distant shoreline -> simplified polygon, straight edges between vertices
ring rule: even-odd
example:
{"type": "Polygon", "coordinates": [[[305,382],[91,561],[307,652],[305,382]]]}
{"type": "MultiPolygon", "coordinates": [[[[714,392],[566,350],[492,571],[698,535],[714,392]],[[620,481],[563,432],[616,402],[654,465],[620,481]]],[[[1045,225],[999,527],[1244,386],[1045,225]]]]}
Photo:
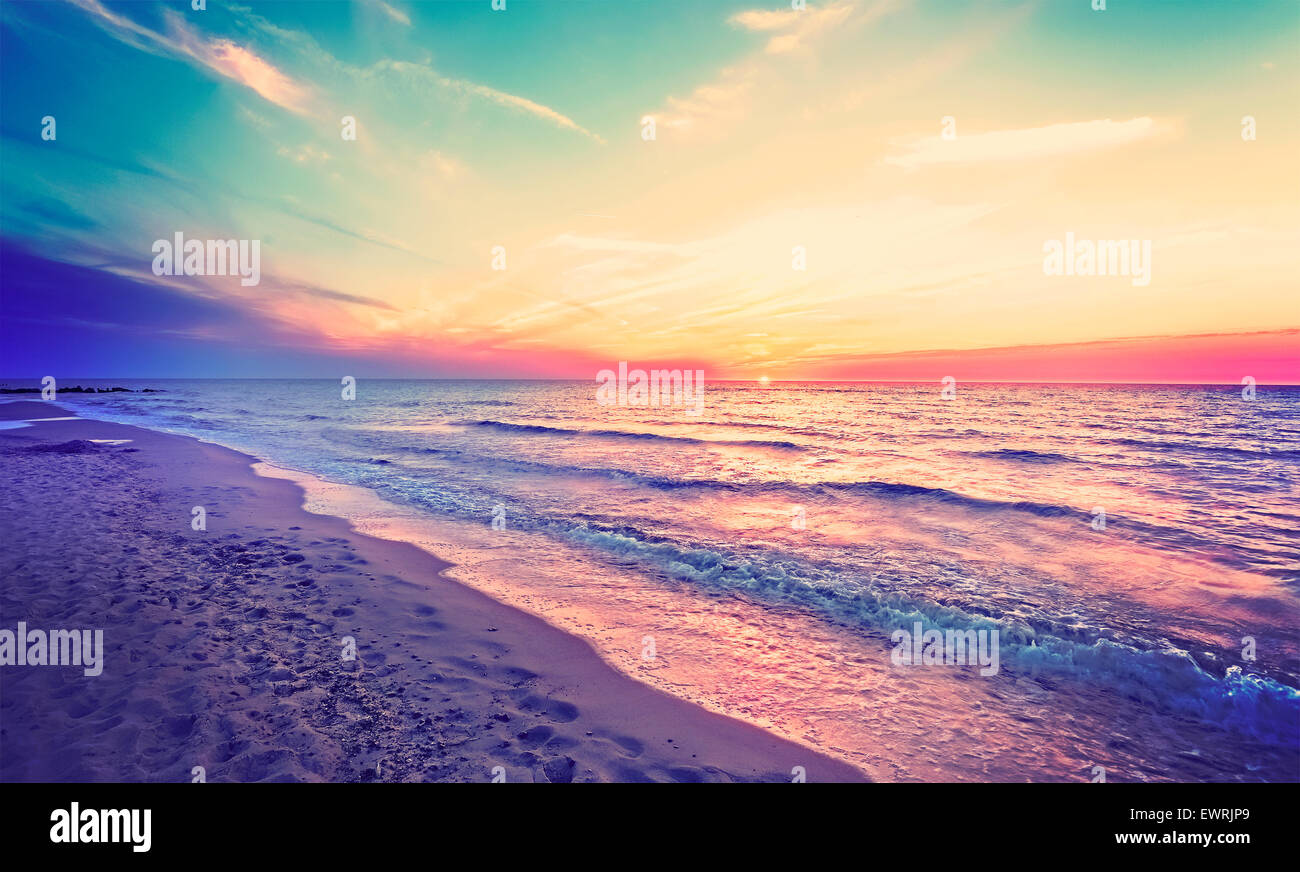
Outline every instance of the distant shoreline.
{"type": "MultiPolygon", "coordinates": [[[[1242,382],[1207,382],[1043,381],[1035,380],[1015,381],[974,379],[963,381],[959,383],[971,386],[987,385],[1075,387],[1187,387],[1240,389],[1242,382]]],[[[118,377],[79,377],[65,379],[70,382],[102,381],[107,382],[164,382],[292,381],[337,383],[337,378],[317,376],[183,377],[122,376],[118,377]]],[[[589,378],[463,378],[376,376],[356,376],[359,380],[386,382],[509,383],[513,382],[596,383],[594,375],[589,378]]],[[[923,385],[927,387],[940,382],[940,378],[895,380],[867,379],[784,379],[773,378],[761,383],[762,386],[782,385],[835,384],[923,385]]],[[[0,379],[0,393],[41,393],[40,387],[9,387],[15,383],[38,381],[40,377],[0,379]]],[[[706,383],[760,386],[758,379],[709,378],[706,371],[706,383]]],[[[1255,382],[1259,386],[1292,388],[1300,386],[1300,382],[1280,382],[1262,380],[1255,382]]],[[[58,389],[71,393],[111,393],[115,390],[77,390],[75,385],[72,389],[58,389]]],[[[120,388],[119,392],[161,392],[120,388]]]]}

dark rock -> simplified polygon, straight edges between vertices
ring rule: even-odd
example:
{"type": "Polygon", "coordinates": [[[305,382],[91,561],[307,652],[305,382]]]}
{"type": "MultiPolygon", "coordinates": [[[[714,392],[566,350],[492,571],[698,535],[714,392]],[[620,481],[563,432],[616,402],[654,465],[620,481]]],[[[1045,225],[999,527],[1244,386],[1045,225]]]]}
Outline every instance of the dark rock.
{"type": "MultiPolygon", "coordinates": [[[[133,390],[118,386],[110,388],[83,387],[79,386],[56,388],[57,393],[84,394],[123,392],[136,392],[133,390]]],[[[43,392],[43,387],[27,387],[11,388],[5,387],[0,389],[0,394],[38,394],[43,392]]],[[[163,392],[157,389],[145,389],[141,392],[163,392]]]]}

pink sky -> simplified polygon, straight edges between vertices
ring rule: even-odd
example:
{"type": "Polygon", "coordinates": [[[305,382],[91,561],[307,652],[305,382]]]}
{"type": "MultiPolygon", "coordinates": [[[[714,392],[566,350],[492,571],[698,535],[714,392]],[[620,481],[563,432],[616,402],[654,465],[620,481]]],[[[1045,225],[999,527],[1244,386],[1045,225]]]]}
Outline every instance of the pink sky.
{"type": "Polygon", "coordinates": [[[815,374],[817,378],[880,380],[938,380],[949,374],[961,381],[1023,381],[1194,383],[1240,384],[1243,377],[1252,376],[1258,384],[1300,384],[1300,328],[1279,331],[1237,334],[1216,334],[956,351],[932,351],[873,356],[850,363],[836,363],[815,374]]]}

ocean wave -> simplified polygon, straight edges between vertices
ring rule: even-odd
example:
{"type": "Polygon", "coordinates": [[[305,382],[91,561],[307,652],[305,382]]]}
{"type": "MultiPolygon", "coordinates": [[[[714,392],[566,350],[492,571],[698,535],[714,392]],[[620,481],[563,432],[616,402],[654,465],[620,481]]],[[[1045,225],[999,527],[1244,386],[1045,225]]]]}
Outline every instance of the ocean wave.
{"type": "Polygon", "coordinates": [[[515,433],[526,433],[542,435],[561,435],[648,441],[663,441],[701,445],[720,445],[742,447],[758,447],[803,450],[804,446],[785,440],[718,440],[681,436],[673,436],[648,432],[609,430],[594,430],[567,428],[486,420],[462,422],[468,426],[488,428],[515,433]]]}
{"type": "Polygon", "coordinates": [[[983,451],[961,452],[966,455],[973,457],[982,457],[1034,463],[1082,462],[1075,458],[1053,452],[1041,452],[1028,449],[994,449],[983,451]]]}
{"type": "Polygon", "coordinates": [[[923,630],[997,630],[1001,666],[1013,675],[1051,674],[1089,683],[1101,683],[1127,696],[1180,714],[1194,716],[1230,730],[1247,733],[1260,740],[1291,747],[1300,741],[1300,691],[1271,677],[1243,671],[1239,665],[1229,666],[1221,676],[1212,675],[1186,651],[1162,642],[1145,648],[1107,638],[1101,629],[1058,636],[1013,617],[974,614],[951,605],[928,602],[894,592],[847,589],[829,579],[800,577],[793,564],[766,565],[703,548],[683,547],[667,541],[647,541],[623,531],[613,532],[584,525],[568,530],[568,538],[624,558],[646,562],[674,578],[712,589],[746,594],[814,610],[831,618],[885,635],[921,623],[923,630]]]}
{"type": "Polygon", "coordinates": [[[183,428],[210,431],[220,430],[224,427],[221,423],[197,416],[188,414],[168,414],[161,419],[164,423],[171,426],[179,426],[183,428]]]}
{"type": "MultiPolygon", "coordinates": [[[[435,457],[472,469],[475,475],[487,475],[491,470],[540,476],[612,481],[667,494],[690,492],[727,494],[758,499],[777,499],[803,505],[826,505],[843,498],[940,503],[975,515],[1011,513],[1089,525],[1094,517],[1091,511],[1064,504],[983,497],[944,488],[885,480],[832,481],[797,481],[786,479],[750,479],[724,480],[708,477],[675,476],[610,467],[560,463],[509,456],[496,456],[454,447],[400,444],[363,431],[326,429],[322,434],[326,439],[385,454],[435,457]]],[[[1290,577],[1295,571],[1294,561],[1274,549],[1263,548],[1229,526],[1219,525],[1210,534],[1183,526],[1171,526],[1108,511],[1108,529],[1115,534],[1196,554],[1205,560],[1237,569],[1251,569],[1273,577],[1290,577]]],[[[516,427],[537,427],[542,425],[512,425],[516,427]]],[[[545,428],[549,433],[561,428],[545,428]]]]}
{"type": "Polygon", "coordinates": [[[1182,451],[1263,459],[1278,459],[1295,460],[1300,459],[1300,449],[1273,449],[1269,448],[1255,449],[1200,443],[1174,442],[1154,440],[1148,440],[1127,437],[1105,440],[1110,444],[1164,451],[1182,451]]]}

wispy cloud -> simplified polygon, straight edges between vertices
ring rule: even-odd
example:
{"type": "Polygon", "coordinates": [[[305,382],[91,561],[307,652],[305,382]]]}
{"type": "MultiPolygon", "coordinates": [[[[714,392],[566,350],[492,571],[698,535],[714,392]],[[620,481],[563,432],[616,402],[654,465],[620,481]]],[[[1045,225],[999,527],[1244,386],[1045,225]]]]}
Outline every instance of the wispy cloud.
{"type": "Polygon", "coordinates": [[[747,10],[734,14],[730,21],[748,30],[755,31],[763,31],[782,30],[792,26],[801,14],[799,10],[791,8],[782,10],[747,10]]]}
{"type": "Polygon", "coordinates": [[[291,148],[287,146],[281,146],[277,148],[277,154],[300,164],[322,164],[331,160],[331,155],[326,151],[308,143],[296,148],[291,148]]]}
{"type": "Polygon", "coordinates": [[[783,54],[797,50],[809,39],[830,28],[845,22],[854,11],[854,6],[849,3],[837,3],[828,6],[781,10],[751,10],[743,11],[732,16],[731,22],[748,30],[777,32],[767,43],[765,51],[771,54],[783,54]]]}
{"type": "MultiPolygon", "coordinates": [[[[169,34],[160,34],[108,9],[100,0],[68,0],[90,14],[98,25],[118,39],[140,49],[190,60],[210,71],[244,85],[270,102],[300,114],[309,114],[313,91],[249,49],[225,38],[206,39],[175,13],[166,11],[169,34]]],[[[247,24],[275,39],[289,44],[322,68],[343,70],[356,78],[363,78],[375,71],[388,71],[426,82],[453,93],[485,100],[502,107],[530,115],[587,137],[600,144],[605,144],[605,139],[557,110],[536,101],[474,82],[444,75],[424,64],[385,60],[366,70],[344,64],[322,49],[308,35],[279,27],[248,10],[240,8],[240,12],[247,24]]],[[[395,21],[409,25],[410,17],[390,4],[377,0],[377,6],[395,21]]]]}
{"type": "Polygon", "coordinates": [[[445,179],[451,180],[463,176],[467,171],[465,165],[455,157],[436,150],[430,150],[421,156],[418,165],[423,172],[432,172],[445,179]]]}
{"type": "Polygon", "coordinates": [[[1171,133],[1176,127],[1171,123],[1144,116],[1124,121],[1106,119],[1055,124],[1039,127],[966,134],[959,133],[948,141],[939,136],[918,138],[905,143],[903,152],[885,157],[885,162],[911,170],[927,165],[1006,161],[1021,161],[1070,155],[1125,146],[1171,133]]]}
{"type": "Polygon", "coordinates": [[[578,132],[601,144],[606,143],[603,138],[555,110],[529,99],[497,90],[487,86],[460,80],[444,79],[445,85],[454,89],[463,90],[496,103],[502,106],[522,111],[552,122],[561,127],[578,132]]]}
{"type": "Polygon", "coordinates": [[[406,13],[383,0],[375,0],[375,4],[392,20],[405,26],[411,26],[411,19],[406,13]]]}
{"type": "Polygon", "coordinates": [[[306,113],[309,90],[251,51],[227,39],[206,40],[181,25],[178,29],[178,44],[186,54],[214,72],[248,87],[270,102],[297,113],[306,113]]]}
{"type": "Polygon", "coordinates": [[[206,70],[250,88],[266,100],[296,113],[306,114],[311,90],[250,50],[228,39],[206,39],[170,10],[166,12],[169,34],[160,34],[110,10],[97,0],[69,0],[89,14],[95,23],[119,40],[140,49],[190,60],[206,70]]]}
{"type": "Polygon", "coordinates": [[[450,91],[487,100],[499,106],[526,113],[550,122],[558,126],[581,134],[601,144],[606,144],[604,138],[580,125],[572,119],[552,108],[527,98],[501,91],[491,87],[466,80],[453,78],[443,75],[426,65],[402,61],[385,60],[376,65],[377,70],[389,70],[395,73],[424,81],[450,91]]]}
{"type": "Polygon", "coordinates": [[[768,96],[769,91],[778,88],[792,61],[810,54],[805,50],[823,47],[837,33],[863,27],[902,7],[905,0],[876,0],[870,3],[838,2],[827,6],[773,10],[754,9],[738,12],[727,19],[731,24],[750,31],[772,34],[764,48],[721,70],[714,79],[701,85],[685,97],[669,96],[660,110],[644,113],[655,119],[658,127],[688,133],[705,126],[717,127],[744,119],[753,108],[756,93],[768,96]]]}

